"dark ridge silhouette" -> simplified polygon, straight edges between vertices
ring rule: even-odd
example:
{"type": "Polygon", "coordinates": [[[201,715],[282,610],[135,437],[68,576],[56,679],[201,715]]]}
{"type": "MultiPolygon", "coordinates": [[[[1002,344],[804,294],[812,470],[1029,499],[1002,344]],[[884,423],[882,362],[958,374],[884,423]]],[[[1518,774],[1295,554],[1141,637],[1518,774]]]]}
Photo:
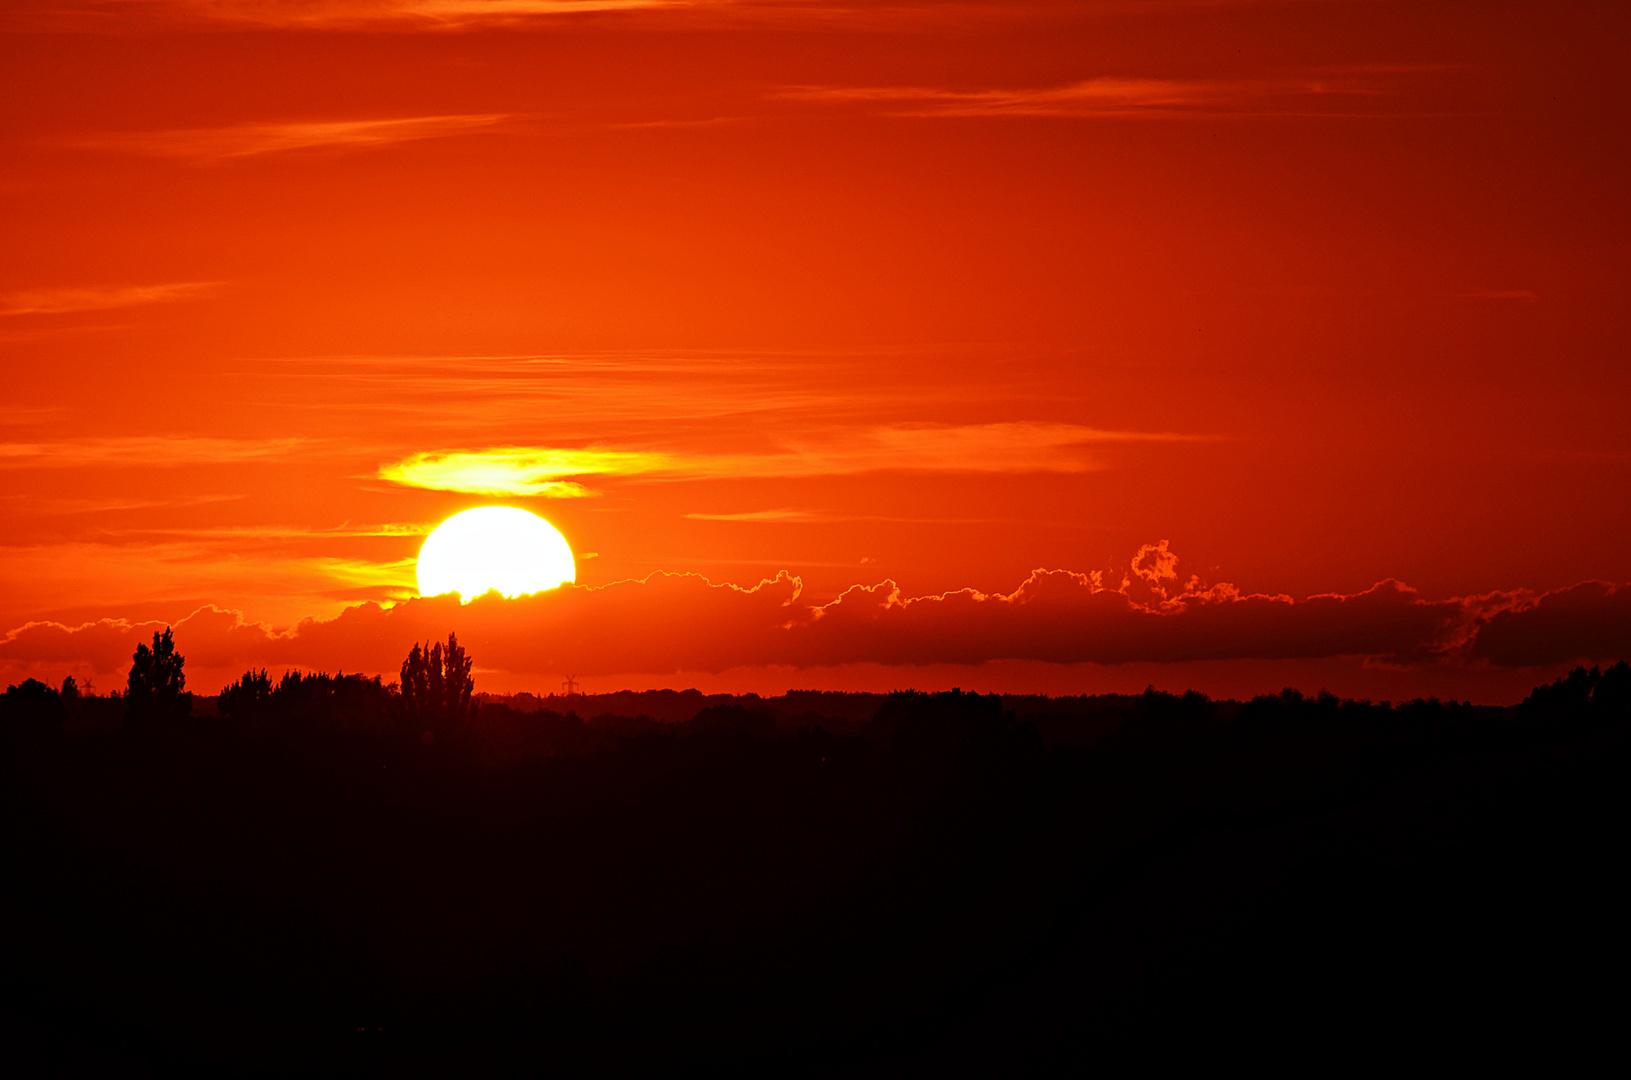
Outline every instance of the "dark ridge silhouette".
{"type": "Polygon", "coordinates": [[[1180,1060],[1324,1063],[1411,1060],[1581,1062],[1617,1046],[1617,996],[1631,667],[1580,669],[1505,709],[1433,700],[1376,704],[1288,690],[1242,702],[1160,692],[1056,698],[942,694],[471,696],[469,659],[453,640],[414,649],[400,685],[355,675],[249,672],[215,698],[181,709],[181,657],[143,646],[130,680],[161,707],[25,682],[0,696],[6,944],[3,959],[8,1051],[53,1055],[60,1072],[453,1075],[800,1075],[1045,1074],[1180,1060]]]}

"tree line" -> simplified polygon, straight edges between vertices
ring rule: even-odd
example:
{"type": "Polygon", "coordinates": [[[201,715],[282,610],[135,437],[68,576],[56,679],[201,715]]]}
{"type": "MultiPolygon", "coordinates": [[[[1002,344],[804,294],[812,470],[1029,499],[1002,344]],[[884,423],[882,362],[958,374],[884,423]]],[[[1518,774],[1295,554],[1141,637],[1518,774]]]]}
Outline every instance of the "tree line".
{"type": "MultiPolygon", "coordinates": [[[[457,743],[469,738],[473,690],[473,662],[452,632],[445,641],[416,642],[401,665],[399,682],[386,683],[379,677],[288,670],[274,683],[266,669],[250,670],[218,693],[215,708],[226,717],[248,721],[264,721],[278,717],[307,722],[322,720],[409,731],[428,744],[438,741],[457,743]]],[[[178,651],[171,626],[136,646],[122,695],[124,726],[137,732],[181,723],[191,715],[194,696],[186,690],[185,656],[178,651]]],[[[33,678],[9,687],[0,701],[6,711],[25,720],[59,726],[81,696],[76,680],[69,675],[57,690],[33,678]]]]}
{"type": "Polygon", "coordinates": [[[142,710],[122,729],[69,734],[29,709],[74,706],[61,688],[23,684],[0,696],[0,855],[11,883],[0,900],[18,932],[0,967],[29,1023],[63,1045],[112,1047],[83,1073],[130,1073],[128,1054],[156,1073],[519,1075],[548,1069],[582,1075],[1048,1073],[1186,1046],[1251,1055],[1302,1040],[1395,1061],[1429,1047],[1468,1062],[1497,1030],[1502,1053],[1531,1037],[1557,1058],[1617,1030],[1616,999],[1602,991],[1628,896],[1617,869],[1624,838],[1631,665],[1577,669],[1504,708],[1445,701],[1363,702],[1287,690],[1239,702],[1160,692],[1039,698],[953,693],[714,698],[686,718],[520,711],[475,697],[471,661],[455,639],[417,644],[394,684],[362,675],[247,672],[221,695],[223,717],[182,716],[184,662],[162,633],[131,661],[142,710]]]}

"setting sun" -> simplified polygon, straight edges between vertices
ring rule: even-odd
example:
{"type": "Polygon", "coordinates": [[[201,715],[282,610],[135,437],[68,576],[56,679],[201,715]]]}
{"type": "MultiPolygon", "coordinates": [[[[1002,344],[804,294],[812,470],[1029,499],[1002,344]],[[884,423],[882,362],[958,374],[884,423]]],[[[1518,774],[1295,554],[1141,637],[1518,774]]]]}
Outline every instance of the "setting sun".
{"type": "Polygon", "coordinates": [[[545,520],[525,510],[511,507],[487,506],[460,512],[444,522],[428,536],[418,556],[417,573],[420,595],[428,596],[457,591],[465,603],[488,590],[497,590],[508,598],[549,589],[575,580],[575,564],[571,550],[561,533],[545,520]]]}

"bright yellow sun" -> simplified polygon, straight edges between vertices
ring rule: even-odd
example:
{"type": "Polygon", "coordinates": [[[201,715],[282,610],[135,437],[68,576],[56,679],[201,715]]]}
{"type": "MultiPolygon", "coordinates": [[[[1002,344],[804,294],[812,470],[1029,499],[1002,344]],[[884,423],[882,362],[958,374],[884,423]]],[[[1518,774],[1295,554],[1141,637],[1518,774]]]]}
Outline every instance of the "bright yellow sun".
{"type": "Polygon", "coordinates": [[[525,510],[510,507],[491,506],[462,511],[442,523],[426,538],[417,560],[418,589],[423,597],[457,591],[464,603],[493,588],[508,597],[549,589],[575,580],[575,565],[571,549],[562,535],[545,520],[525,510]]]}

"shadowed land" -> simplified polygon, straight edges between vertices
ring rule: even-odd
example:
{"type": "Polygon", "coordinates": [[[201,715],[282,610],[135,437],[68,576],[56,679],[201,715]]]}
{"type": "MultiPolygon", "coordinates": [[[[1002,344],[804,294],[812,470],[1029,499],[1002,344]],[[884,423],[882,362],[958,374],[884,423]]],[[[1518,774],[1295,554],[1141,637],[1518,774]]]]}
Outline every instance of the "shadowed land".
{"type": "Polygon", "coordinates": [[[309,1068],[416,1075],[734,1071],[749,1075],[893,1075],[959,1066],[1031,1072],[1173,1058],[1310,1061],[1540,1054],[1554,1064],[1607,1043],[1611,998],[1599,990],[1617,971],[1631,667],[1576,671],[1504,710],[1433,701],[1376,704],[1286,693],[1240,702],[1154,692],[1074,698],[809,693],[725,699],[678,693],[488,699],[448,683],[434,701],[361,676],[246,676],[236,691],[117,722],[130,700],[64,696],[32,683],[4,697],[7,1018],[14,1038],[71,1066],[277,1074],[309,1068]]]}

